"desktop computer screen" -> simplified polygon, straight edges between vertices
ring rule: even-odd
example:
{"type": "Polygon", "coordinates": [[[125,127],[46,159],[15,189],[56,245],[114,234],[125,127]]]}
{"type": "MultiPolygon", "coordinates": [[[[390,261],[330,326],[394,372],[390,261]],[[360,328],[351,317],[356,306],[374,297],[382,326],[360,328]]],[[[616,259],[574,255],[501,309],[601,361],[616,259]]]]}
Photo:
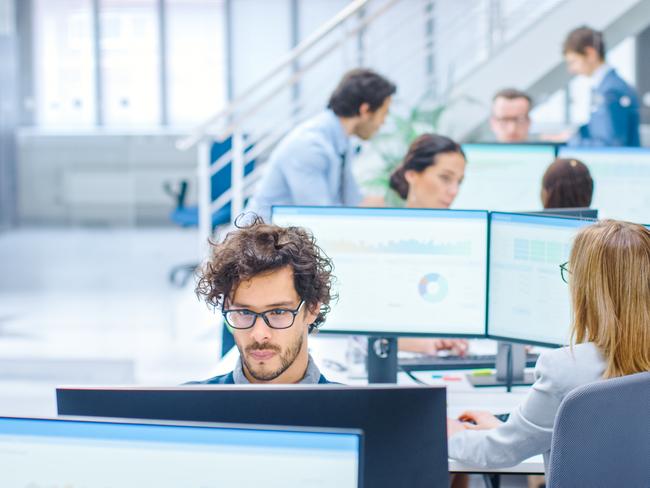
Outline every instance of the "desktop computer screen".
{"type": "Polygon", "coordinates": [[[308,228],[313,234],[317,243],[333,261],[334,288],[339,295],[321,331],[394,336],[413,335],[483,336],[485,332],[485,306],[487,271],[487,212],[419,209],[319,207],[299,207],[279,206],[272,209],[272,222],[279,225],[294,225],[308,228]]]}
{"type": "Polygon", "coordinates": [[[456,209],[483,209],[514,212],[523,209],[534,209],[542,207],[540,196],[543,175],[547,168],[555,159],[556,147],[552,145],[518,144],[466,144],[462,145],[467,161],[464,180],[452,207],[456,209]]]}
{"type": "Polygon", "coordinates": [[[559,156],[563,158],[575,158],[587,165],[594,181],[594,191],[592,206],[599,209],[599,218],[610,218],[629,221],[644,224],[650,222],[650,148],[580,148],[564,147],[560,149],[559,156]]]}
{"type": "Polygon", "coordinates": [[[159,488],[236,486],[295,487],[362,487],[360,477],[362,439],[360,431],[283,427],[269,427],[178,423],[163,425],[139,421],[135,423],[49,419],[0,418],[0,469],[3,487],[79,487],[94,488],[115,487],[128,488],[155,487],[159,488]]]}
{"type": "Polygon", "coordinates": [[[561,279],[560,265],[568,261],[573,238],[581,228],[590,225],[594,221],[562,217],[501,213],[495,212],[490,215],[490,275],[488,293],[488,316],[487,335],[493,338],[536,344],[561,346],[568,344],[570,327],[570,298],[568,285],[561,279]]]}
{"type": "MultiPolygon", "coordinates": [[[[144,387],[59,387],[56,392],[58,415],[158,419],[190,421],[307,426],[359,429],[364,432],[364,451],[363,478],[365,487],[378,488],[404,486],[449,486],[446,429],[446,391],[444,387],[417,386],[349,386],[328,384],[324,385],[196,385],[166,388],[144,387]]],[[[299,465],[303,459],[299,452],[293,462],[299,465]]],[[[330,487],[349,486],[344,483],[329,483],[330,487]]],[[[219,486],[242,486],[237,484],[224,484],[219,486]]],[[[306,483],[302,486],[322,486],[306,483]]]]}

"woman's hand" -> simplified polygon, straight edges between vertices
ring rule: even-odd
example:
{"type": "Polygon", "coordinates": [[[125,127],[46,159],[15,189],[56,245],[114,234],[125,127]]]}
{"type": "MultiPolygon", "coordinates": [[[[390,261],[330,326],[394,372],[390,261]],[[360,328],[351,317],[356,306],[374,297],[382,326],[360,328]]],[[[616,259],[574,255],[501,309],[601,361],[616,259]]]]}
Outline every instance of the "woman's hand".
{"type": "Polygon", "coordinates": [[[467,352],[468,346],[467,340],[461,339],[421,339],[401,338],[399,341],[399,350],[404,351],[420,353],[428,355],[436,355],[437,352],[443,350],[448,350],[455,354],[462,356],[467,352]]]}
{"type": "Polygon", "coordinates": [[[485,411],[464,411],[459,417],[459,421],[464,423],[466,429],[473,430],[484,430],[496,428],[504,424],[502,422],[489,412],[485,411]]]}
{"type": "Polygon", "coordinates": [[[468,349],[468,341],[464,339],[434,339],[435,343],[436,351],[447,350],[451,351],[451,352],[460,356],[464,356],[468,349]]]}

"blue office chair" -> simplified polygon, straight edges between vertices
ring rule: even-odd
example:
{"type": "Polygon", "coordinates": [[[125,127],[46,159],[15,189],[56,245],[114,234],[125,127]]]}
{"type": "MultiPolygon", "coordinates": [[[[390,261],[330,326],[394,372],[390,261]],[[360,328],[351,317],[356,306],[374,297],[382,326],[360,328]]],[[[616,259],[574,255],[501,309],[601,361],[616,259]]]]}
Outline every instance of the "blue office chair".
{"type": "Polygon", "coordinates": [[[618,378],[596,382],[575,389],[565,398],[560,406],[554,427],[547,479],[547,488],[570,488],[629,487],[650,488],[650,371],[618,378]]]}

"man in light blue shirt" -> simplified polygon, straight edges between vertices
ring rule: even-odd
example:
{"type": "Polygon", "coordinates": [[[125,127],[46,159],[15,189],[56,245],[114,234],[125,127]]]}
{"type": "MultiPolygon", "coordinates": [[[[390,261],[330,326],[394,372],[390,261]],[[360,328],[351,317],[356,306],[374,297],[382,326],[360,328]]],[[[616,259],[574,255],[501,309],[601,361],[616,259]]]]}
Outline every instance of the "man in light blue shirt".
{"type": "Polygon", "coordinates": [[[331,96],[326,110],[298,126],[281,141],[271,155],[265,173],[247,210],[254,212],[266,221],[270,220],[271,205],[308,205],[325,206],[338,205],[355,206],[364,204],[364,199],[352,172],[351,161],[355,152],[350,143],[350,136],[354,135],[366,141],[378,131],[387,115],[392,96],[396,90],[395,85],[381,76],[368,69],[355,69],[345,75],[331,96]]]}

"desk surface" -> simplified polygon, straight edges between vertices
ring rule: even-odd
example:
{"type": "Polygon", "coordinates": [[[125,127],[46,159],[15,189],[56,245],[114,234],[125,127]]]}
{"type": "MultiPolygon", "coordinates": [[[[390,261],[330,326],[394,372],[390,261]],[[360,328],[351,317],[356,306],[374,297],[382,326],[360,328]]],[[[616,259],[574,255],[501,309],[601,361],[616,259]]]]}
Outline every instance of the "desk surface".
{"type": "MultiPolygon", "coordinates": [[[[470,409],[488,410],[493,413],[506,413],[511,411],[522,402],[527,394],[529,387],[514,387],[510,393],[505,391],[505,387],[485,388],[474,388],[465,377],[471,370],[447,371],[439,373],[423,371],[412,373],[416,378],[425,383],[438,386],[445,386],[447,390],[448,416],[456,419],[463,411],[470,409]]],[[[346,384],[367,384],[367,378],[353,375],[340,367],[346,365],[346,353],[349,340],[342,336],[322,336],[310,338],[310,352],[321,371],[329,380],[346,384]]],[[[539,455],[531,458],[514,467],[485,470],[471,467],[450,459],[449,468],[451,472],[485,473],[544,474],[543,457],[539,455]]],[[[398,373],[398,384],[413,384],[413,380],[404,373],[398,373]]],[[[478,345],[480,349],[479,354],[483,354],[490,345],[481,340],[478,345]]]]}
{"type": "Polygon", "coordinates": [[[543,456],[539,455],[530,458],[515,466],[506,468],[490,469],[478,468],[472,467],[451,459],[449,461],[449,471],[453,473],[455,472],[474,473],[494,473],[525,474],[544,474],[544,469],[543,456]]]}

